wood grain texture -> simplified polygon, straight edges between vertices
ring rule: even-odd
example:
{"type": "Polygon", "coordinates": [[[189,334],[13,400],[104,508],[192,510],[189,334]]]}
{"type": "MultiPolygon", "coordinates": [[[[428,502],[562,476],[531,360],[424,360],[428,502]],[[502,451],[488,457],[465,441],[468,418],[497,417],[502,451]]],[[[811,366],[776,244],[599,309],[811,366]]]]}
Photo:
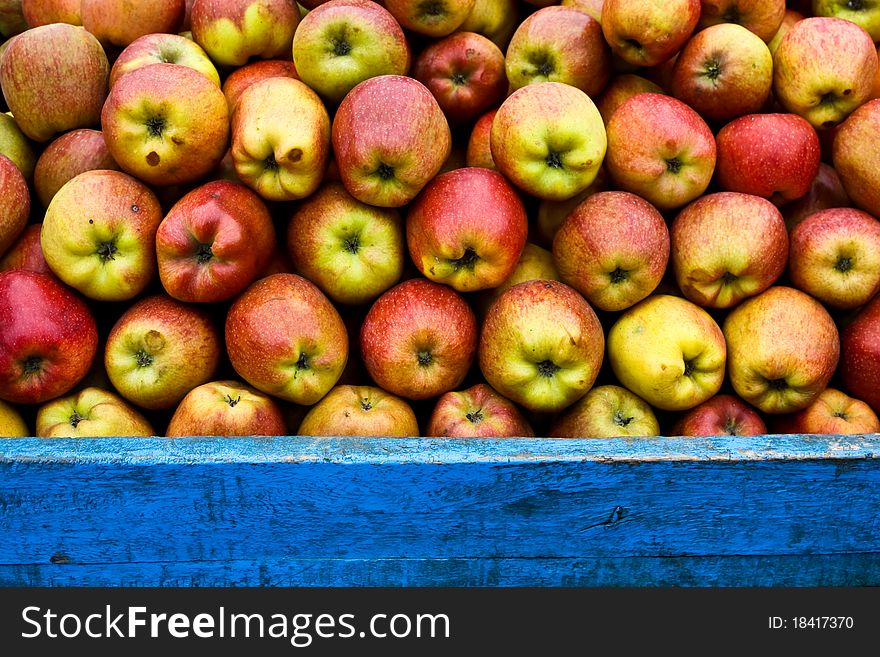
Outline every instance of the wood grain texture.
{"type": "Polygon", "coordinates": [[[0,582],[4,585],[352,585],[557,586],[674,585],[880,585],[880,435],[848,437],[765,436],[753,438],[576,440],[316,439],[312,438],[0,440],[0,582]]]}

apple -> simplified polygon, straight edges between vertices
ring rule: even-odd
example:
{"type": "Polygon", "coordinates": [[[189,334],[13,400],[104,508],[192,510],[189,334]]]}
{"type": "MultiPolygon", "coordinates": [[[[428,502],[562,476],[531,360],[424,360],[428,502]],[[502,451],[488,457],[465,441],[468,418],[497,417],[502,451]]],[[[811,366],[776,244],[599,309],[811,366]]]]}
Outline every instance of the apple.
{"type": "Polygon", "coordinates": [[[586,189],[595,180],[606,153],[606,133],[602,118],[589,96],[575,87],[557,82],[545,82],[537,84],[531,84],[514,91],[500,106],[493,121],[490,137],[491,152],[498,170],[522,190],[541,199],[560,200],[568,199],[586,189]]]}
{"type": "Polygon", "coordinates": [[[627,389],[620,386],[608,384],[593,388],[552,423],[549,430],[549,437],[572,438],[605,438],[643,436],[656,436],[660,434],[660,427],[652,408],[642,399],[627,389]]]}
{"type": "Polygon", "coordinates": [[[789,232],[793,229],[808,216],[821,210],[840,207],[849,207],[851,202],[835,169],[830,165],[824,162],[820,162],[818,171],[807,193],[795,200],[784,205],[781,209],[789,232]]]}
{"type": "Polygon", "coordinates": [[[334,301],[345,304],[361,304],[371,301],[400,280],[405,264],[405,248],[403,224],[399,211],[393,208],[379,208],[362,203],[350,195],[340,182],[325,182],[317,191],[296,208],[287,227],[287,251],[296,270],[313,282],[334,301]]]}
{"type": "Polygon", "coordinates": [[[835,17],[851,21],[866,30],[874,41],[880,41],[880,5],[870,0],[812,0],[811,7],[814,16],[835,17]]]}
{"type": "Polygon", "coordinates": [[[0,73],[3,95],[22,132],[29,138],[39,142],[46,142],[58,133],[81,127],[92,127],[98,123],[107,94],[109,63],[100,42],[91,34],[82,28],[62,23],[56,23],[30,29],[16,37],[8,46],[0,59],[0,73]]]}
{"type": "Polygon", "coordinates": [[[787,8],[779,28],[774,36],[767,44],[772,56],[774,55],[782,39],[788,32],[793,24],[805,18],[802,13],[793,9],[787,8]]]}
{"type": "Polygon", "coordinates": [[[383,207],[400,207],[410,202],[429,180],[438,173],[451,152],[451,135],[448,123],[435,98],[425,86],[413,78],[395,75],[380,75],[361,82],[348,93],[340,104],[332,123],[332,145],[341,179],[349,193],[362,202],[383,207]]]}
{"type": "Polygon", "coordinates": [[[243,185],[227,181],[210,181],[188,193],[171,208],[159,225],[156,234],[156,252],[159,277],[167,293],[173,298],[187,302],[216,302],[231,299],[256,279],[268,264],[276,243],[275,231],[269,210],[259,196],[243,185]]]}
{"type": "Polygon", "coordinates": [[[236,173],[241,180],[265,199],[271,201],[285,201],[306,198],[318,188],[327,165],[330,141],[330,119],[324,106],[317,94],[301,81],[288,77],[275,77],[265,79],[250,86],[242,93],[232,118],[232,140],[231,153],[236,173]]]}
{"type": "Polygon", "coordinates": [[[90,298],[102,301],[119,301],[131,299],[141,293],[152,280],[156,272],[155,234],[162,217],[162,209],[155,195],[147,186],[127,174],[110,170],[95,170],[81,173],[69,181],[56,193],[45,212],[41,234],[41,245],[44,257],[51,270],[64,282],[90,298]]]}
{"type": "Polygon", "coordinates": [[[561,282],[542,280],[533,280],[515,285],[502,294],[489,309],[483,323],[479,347],[479,367],[486,381],[498,392],[529,410],[536,412],[560,411],[583,397],[592,386],[602,363],[605,343],[603,331],[595,312],[578,292],[561,282]]]}
{"type": "Polygon", "coordinates": [[[1,400],[0,401],[0,437],[28,437],[30,433],[26,423],[17,409],[13,406],[1,400]]]}
{"type": "Polygon", "coordinates": [[[769,199],[777,205],[796,199],[807,193],[818,171],[820,159],[820,143],[816,132],[806,120],[794,114],[768,113],[743,116],[725,125],[716,135],[717,153],[716,177],[719,187],[723,190],[750,194],[769,199]]]}
{"type": "Polygon", "coordinates": [[[621,104],[633,96],[643,93],[664,93],[663,89],[653,82],[641,76],[633,74],[620,74],[612,77],[602,94],[596,100],[596,105],[606,126],[612,115],[621,104]]]}
{"type": "Polygon", "coordinates": [[[805,408],[826,388],[837,366],[840,350],[838,331],[832,318],[822,304],[803,292],[786,286],[773,286],[760,294],[744,301],[730,312],[724,320],[723,329],[728,347],[729,377],[735,391],[741,398],[766,413],[775,414],[788,413],[805,408]]]}
{"type": "Polygon", "coordinates": [[[82,0],[21,0],[21,10],[27,24],[31,28],[54,23],[65,23],[82,26],[82,0]]]}
{"type": "Polygon", "coordinates": [[[149,421],[137,410],[113,392],[96,387],[86,387],[78,392],[46,402],[37,410],[36,421],[36,436],[46,438],[117,437],[147,437],[156,435],[149,421]]]}
{"type": "Polygon", "coordinates": [[[562,281],[578,290],[593,306],[606,311],[618,311],[628,308],[648,296],[658,285],[666,270],[670,249],[669,233],[664,218],[652,205],[638,196],[625,192],[608,191],[591,195],[570,212],[556,233],[553,242],[553,256],[562,281]]]}
{"type": "MultiPolygon", "coordinates": [[[[436,98],[440,107],[451,124],[458,125],[469,122],[487,111],[498,106],[506,96],[508,85],[505,69],[505,56],[497,46],[486,37],[470,32],[457,32],[428,45],[416,58],[412,76],[426,86],[436,98]]],[[[512,57],[508,53],[507,62],[512,57]]]]}
{"type": "Polygon", "coordinates": [[[28,25],[23,15],[22,4],[21,0],[0,0],[0,37],[8,38],[21,33],[28,29],[28,25]]]}
{"type": "Polygon", "coordinates": [[[436,38],[448,35],[459,28],[477,4],[476,0],[384,0],[384,5],[402,27],[418,34],[436,38]]]}
{"type": "Polygon", "coordinates": [[[386,437],[412,437],[420,435],[415,413],[406,401],[380,388],[372,386],[338,385],[310,409],[299,426],[298,435],[307,436],[363,436],[386,437]]]}
{"type": "Polygon", "coordinates": [[[286,77],[299,79],[294,63],[290,61],[278,59],[258,60],[247,64],[232,71],[225,79],[222,85],[222,90],[227,101],[230,116],[232,116],[242,93],[252,85],[265,79],[273,77],[286,77]]]}
{"type": "Polygon", "coordinates": [[[677,284],[686,298],[703,307],[728,308],[769,288],[785,270],[788,257],[789,243],[785,222],[776,207],[767,200],[753,195],[733,192],[720,192],[704,196],[692,202],[675,217],[670,230],[672,265],[677,284]]]}
{"type": "Polygon", "coordinates": [[[715,25],[728,23],[739,24],[755,34],[766,43],[770,41],[778,30],[783,20],[786,8],[786,0],[701,0],[701,11],[698,31],[715,25]]]}
{"type": "Polygon", "coordinates": [[[83,27],[98,38],[105,47],[115,46],[123,48],[144,35],[156,33],[176,33],[182,23],[185,13],[185,0],[141,0],[135,3],[128,0],[81,0],[81,18],[83,27]]]}
{"type": "Polygon", "coordinates": [[[676,421],[671,430],[670,435],[675,436],[754,436],[767,434],[767,428],[759,413],[750,406],[734,395],[719,394],[686,412],[676,421]]]}
{"type": "Polygon", "coordinates": [[[520,21],[520,3],[516,0],[478,0],[457,31],[475,32],[487,37],[504,51],[507,47],[514,32],[520,21]]]}
{"type": "Polygon", "coordinates": [[[426,278],[449,285],[461,293],[499,286],[513,272],[527,239],[528,223],[525,207],[517,192],[499,172],[479,167],[465,167],[444,173],[432,179],[409,207],[406,219],[406,235],[411,260],[426,278]]]}
{"type": "Polygon", "coordinates": [[[146,296],[128,307],[114,324],[107,338],[104,354],[104,366],[114,388],[125,398],[143,408],[152,409],[170,409],[175,407],[191,389],[211,380],[219,364],[222,346],[219,334],[210,315],[206,310],[179,302],[163,294],[146,296]]]}
{"type": "Polygon", "coordinates": [[[552,252],[532,243],[526,243],[524,247],[514,270],[500,285],[483,291],[475,300],[477,310],[480,317],[484,317],[492,303],[508,289],[520,283],[533,280],[548,280],[557,281],[561,280],[552,252]]]}
{"type": "Polygon", "coordinates": [[[82,128],[69,131],[53,140],[41,153],[34,169],[34,186],[37,197],[44,208],[48,206],[54,196],[64,184],[81,173],[98,169],[115,170],[119,168],[108,149],[102,131],[86,128],[82,128]]]}
{"type": "Polygon", "coordinates": [[[610,50],[602,32],[599,22],[585,13],[571,7],[549,6],[538,10],[521,22],[514,33],[506,52],[506,73],[512,90],[534,83],[550,81],[569,84],[580,89],[592,98],[598,95],[605,87],[610,77],[612,65],[610,50]]]}
{"type": "Polygon", "coordinates": [[[852,22],[841,18],[811,17],[795,23],[781,40],[774,55],[774,92],[777,100],[785,110],[802,116],[815,128],[829,128],[839,123],[867,100],[871,93],[878,66],[878,60],[874,42],[864,29],[852,22]]]}
{"type": "Polygon", "coordinates": [[[218,164],[226,152],[229,132],[229,117],[225,98],[216,84],[194,69],[179,64],[161,63],[134,70],[119,78],[113,87],[102,110],[101,123],[108,149],[122,170],[151,185],[164,186],[194,182],[208,173],[218,164]]]}
{"type": "Polygon", "coordinates": [[[27,225],[30,214],[31,201],[27,181],[14,163],[7,157],[0,155],[0,256],[4,255],[7,250],[16,240],[27,225]]]}
{"type": "Polygon", "coordinates": [[[491,151],[491,145],[490,141],[492,124],[498,108],[494,108],[478,118],[471,129],[466,150],[466,167],[480,167],[497,170],[491,151]]]}
{"type": "Polygon", "coordinates": [[[201,436],[271,436],[287,434],[286,422],[277,402],[271,397],[235,380],[219,380],[202,384],[189,391],[176,407],[167,427],[166,437],[201,436]]]}
{"type": "Polygon", "coordinates": [[[17,239],[0,259],[0,272],[18,269],[22,269],[38,272],[56,278],[46,263],[42,253],[40,238],[42,223],[27,225],[17,239]]]}
{"type": "Polygon", "coordinates": [[[831,434],[835,435],[858,434],[874,434],[880,432],[880,421],[874,411],[864,401],[854,398],[839,390],[826,387],[810,405],[801,411],[776,417],[772,427],[774,433],[787,434],[831,434]]]}
{"type": "Polygon", "coordinates": [[[842,329],[841,338],[841,349],[840,376],[844,385],[849,392],[865,402],[876,412],[880,412],[880,370],[876,367],[880,359],[880,296],[876,296],[859,311],[853,320],[842,329]]]}
{"type": "Polygon", "coordinates": [[[401,27],[390,12],[380,4],[365,0],[330,0],[313,9],[304,16],[293,37],[292,56],[297,70],[302,80],[331,104],[338,104],[351,89],[366,79],[380,75],[407,75],[411,62],[410,45],[401,27]]]}
{"type": "Polygon", "coordinates": [[[880,124],[880,98],[867,102],[850,115],[848,119],[840,126],[835,137],[832,150],[833,164],[847,194],[855,205],[876,217],[880,216],[880,171],[875,165],[880,153],[880,142],[876,137],[880,124]]]}
{"type": "Polygon", "coordinates": [[[607,172],[604,166],[599,169],[595,179],[586,189],[572,197],[561,201],[543,200],[539,201],[536,218],[535,234],[539,243],[551,248],[556,233],[570,212],[588,197],[596,193],[607,191],[609,186],[607,172]]]}
{"type": "Polygon", "coordinates": [[[724,380],[727,351],[721,328],[707,312],[688,300],[666,294],[654,294],[624,312],[614,323],[608,333],[608,356],[613,372],[621,384],[658,409],[676,411],[690,409],[712,397],[718,392],[724,380]]]}
{"type": "Polygon", "coordinates": [[[110,71],[109,84],[111,89],[120,77],[134,70],[156,63],[168,63],[186,66],[200,72],[219,87],[220,83],[219,73],[205,51],[192,40],[177,34],[161,33],[150,33],[139,37],[126,46],[114,61],[110,71]]]}
{"type": "Polygon", "coordinates": [[[767,45],[755,34],[744,27],[733,23],[721,23],[707,28],[694,35],[687,43],[676,59],[671,86],[672,94],[694,109],[709,121],[725,122],[742,115],[759,112],[770,96],[773,77],[773,60],[767,45]]]}
{"type": "Polygon", "coordinates": [[[449,287],[420,278],[414,278],[399,284],[386,291],[372,304],[363,321],[360,333],[360,348],[365,367],[376,384],[390,393],[412,400],[428,399],[452,390],[462,383],[474,359],[477,347],[478,327],[473,311],[464,299],[449,287]]]}
{"type": "Polygon", "coordinates": [[[226,67],[240,67],[253,57],[268,59],[291,56],[293,36],[302,16],[294,0],[194,0],[190,15],[192,37],[208,54],[216,65],[226,67]]]}
{"type": "Polygon", "coordinates": [[[703,194],[712,178],[716,162],[716,148],[714,136],[704,120],[690,107],[677,99],[661,94],[643,93],[632,97],[619,106],[607,123],[608,155],[605,162],[612,182],[621,190],[638,194],[662,211],[681,207],[703,194]]]}
{"type": "Polygon", "coordinates": [[[0,155],[4,155],[14,162],[26,180],[32,181],[37,156],[34,147],[18,126],[16,121],[11,114],[0,113],[0,155]]]}
{"type": "Polygon", "coordinates": [[[660,3],[647,0],[605,0],[600,21],[605,37],[615,55],[626,63],[640,67],[651,67],[662,63],[677,53],[691,36],[700,18],[701,0],[668,0],[660,3]]]}
{"type": "Polygon", "coordinates": [[[597,21],[601,21],[601,15],[605,0],[562,0],[560,4],[562,6],[575,8],[588,14],[597,21]]]}
{"type": "Polygon", "coordinates": [[[465,390],[454,392],[448,392],[439,397],[429,419],[424,435],[435,437],[470,438],[490,438],[531,437],[535,435],[533,430],[518,408],[511,402],[484,383],[478,383],[465,390]]]}
{"type": "Polygon", "coordinates": [[[334,386],[341,375],[348,359],[349,343],[345,326],[336,308],[314,284],[299,275],[279,273],[257,280],[235,299],[226,315],[225,332],[226,350],[232,366],[245,381],[260,391],[297,404],[310,405],[316,403],[334,386]]]}
{"type": "Polygon", "coordinates": [[[0,325],[4,326],[0,334],[0,399],[15,403],[40,403],[66,393],[81,381],[89,370],[96,352],[98,338],[96,322],[88,306],[73,292],[49,276],[26,270],[0,271],[0,325]]]}
{"type": "Polygon", "coordinates": [[[833,208],[811,214],[792,230],[789,263],[789,274],[792,284],[832,308],[853,309],[865,304],[880,291],[880,222],[867,213],[851,208],[833,208]]]}

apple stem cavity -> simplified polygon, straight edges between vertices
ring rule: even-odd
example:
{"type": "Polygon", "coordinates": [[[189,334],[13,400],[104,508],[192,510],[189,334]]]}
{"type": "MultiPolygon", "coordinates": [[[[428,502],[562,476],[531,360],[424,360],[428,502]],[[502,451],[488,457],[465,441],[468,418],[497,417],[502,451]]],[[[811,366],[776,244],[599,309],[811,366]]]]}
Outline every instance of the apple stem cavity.
{"type": "Polygon", "coordinates": [[[441,0],[427,0],[418,6],[418,13],[421,15],[431,17],[438,17],[446,15],[445,3],[441,0]]]}
{"type": "Polygon", "coordinates": [[[476,263],[480,258],[474,249],[467,247],[463,256],[456,259],[450,259],[449,262],[453,267],[456,272],[463,270],[474,271],[476,263]]]}
{"type": "Polygon", "coordinates": [[[860,11],[864,9],[864,4],[862,0],[848,0],[846,3],[846,7],[851,10],[856,11],[860,11]]]}
{"type": "Polygon", "coordinates": [[[146,367],[150,366],[153,362],[153,356],[147,352],[143,349],[141,349],[136,352],[135,357],[139,367],[146,367]]]}
{"type": "Polygon", "coordinates": [[[372,403],[366,397],[359,402],[363,411],[368,411],[372,409],[373,407],[372,403]]]}
{"type": "Polygon", "coordinates": [[[695,359],[684,360],[684,376],[690,377],[694,372],[696,368],[695,363],[695,359]]]}
{"type": "Polygon", "coordinates": [[[548,167],[556,169],[562,169],[563,165],[560,153],[554,151],[550,151],[546,157],[545,161],[548,167]]]}
{"type": "Polygon", "coordinates": [[[346,56],[350,54],[352,50],[352,47],[348,40],[343,37],[333,39],[333,51],[334,55],[339,56],[346,56]]]}
{"type": "Polygon", "coordinates": [[[635,418],[631,416],[629,417],[625,416],[620,410],[616,410],[613,417],[613,421],[617,426],[624,427],[628,426],[633,420],[635,418]]]}
{"type": "Polygon", "coordinates": [[[115,260],[114,256],[117,251],[118,250],[114,241],[107,241],[99,243],[96,253],[103,262],[115,260]]]}
{"type": "Polygon", "coordinates": [[[306,370],[310,368],[309,358],[306,353],[302,352],[299,357],[295,364],[296,370],[306,370]]]}
{"type": "Polygon", "coordinates": [[[418,364],[422,367],[426,367],[433,362],[433,357],[430,351],[424,350],[418,352],[417,357],[418,364]]]}
{"type": "Polygon", "coordinates": [[[721,277],[723,284],[732,284],[738,280],[738,276],[729,272],[725,272],[721,277]]]}
{"type": "Polygon", "coordinates": [[[74,410],[69,419],[70,425],[75,429],[81,421],[88,418],[79,414],[78,411],[74,410]]]}
{"type": "Polygon", "coordinates": [[[213,258],[213,253],[210,244],[199,244],[199,245],[196,251],[196,258],[198,263],[203,264],[207,262],[213,258]]]}
{"type": "Polygon", "coordinates": [[[43,358],[39,356],[30,356],[23,360],[21,364],[24,375],[32,375],[42,371],[42,366],[43,358]]]}
{"type": "Polygon", "coordinates": [[[549,360],[545,360],[537,363],[537,368],[540,375],[546,378],[550,378],[554,376],[561,368],[553,362],[549,360]]]}
{"type": "Polygon", "coordinates": [[[848,414],[844,411],[837,411],[833,413],[832,412],[832,416],[838,418],[848,421],[848,414]]]}
{"type": "Polygon", "coordinates": [[[271,171],[276,171],[280,168],[275,157],[274,153],[270,153],[264,161],[264,166],[266,170],[271,171]]]}
{"type": "Polygon", "coordinates": [[[610,272],[609,277],[612,284],[619,284],[627,280],[629,271],[622,268],[618,266],[614,271],[610,272]]]}
{"type": "Polygon", "coordinates": [[[154,137],[161,137],[166,127],[166,121],[164,117],[158,116],[153,116],[146,120],[146,126],[149,136],[154,137]]]}
{"type": "Polygon", "coordinates": [[[384,163],[380,163],[375,173],[378,175],[381,180],[391,180],[394,176],[394,168],[384,163]]]}
{"type": "Polygon", "coordinates": [[[231,407],[235,407],[240,400],[240,395],[233,399],[228,393],[225,399],[226,403],[231,407]]]}
{"type": "Polygon", "coordinates": [[[483,421],[484,418],[482,414],[481,409],[478,409],[465,415],[466,419],[473,424],[477,424],[483,421]]]}
{"type": "Polygon", "coordinates": [[[708,60],[705,64],[705,76],[711,80],[716,80],[720,76],[721,70],[720,64],[718,60],[714,59],[708,60]]]}
{"type": "Polygon", "coordinates": [[[842,273],[848,272],[853,268],[852,258],[840,256],[834,265],[834,269],[842,273]]]}
{"type": "Polygon", "coordinates": [[[667,170],[673,174],[677,174],[681,171],[682,164],[681,160],[677,157],[673,157],[666,160],[667,170]]]}
{"type": "Polygon", "coordinates": [[[738,435],[737,430],[738,426],[736,420],[732,417],[728,417],[725,422],[723,428],[726,435],[734,436],[738,435]]]}
{"type": "Polygon", "coordinates": [[[784,390],[788,388],[788,384],[786,379],[782,378],[776,379],[767,379],[768,384],[771,389],[776,391],[780,391],[784,390]]]}
{"type": "Polygon", "coordinates": [[[357,254],[360,249],[360,240],[359,235],[355,235],[348,237],[343,240],[343,246],[344,250],[352,254],[357,254]]]}

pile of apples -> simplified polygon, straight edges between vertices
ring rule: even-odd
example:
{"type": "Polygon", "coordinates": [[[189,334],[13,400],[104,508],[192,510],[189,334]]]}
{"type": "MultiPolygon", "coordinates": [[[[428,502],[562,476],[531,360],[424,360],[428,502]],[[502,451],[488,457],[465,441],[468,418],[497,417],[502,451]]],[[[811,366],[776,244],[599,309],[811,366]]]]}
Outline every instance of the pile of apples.
{"type": "Polygon", "coordinates": [[[762,0],[300,0],[0,0],[0,81],[5,105],[0,116],[0,436],[307,435],[506,437],[584,437],[879,432],[880,424],[880,162],[880,2],[762,0]]]}

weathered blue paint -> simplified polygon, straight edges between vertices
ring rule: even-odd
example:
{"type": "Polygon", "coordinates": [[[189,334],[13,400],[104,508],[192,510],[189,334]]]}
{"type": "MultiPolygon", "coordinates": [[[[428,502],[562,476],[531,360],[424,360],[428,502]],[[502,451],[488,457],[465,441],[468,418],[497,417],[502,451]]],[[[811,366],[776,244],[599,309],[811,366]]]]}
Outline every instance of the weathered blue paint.
{"type": "Polygon", "coordinates": [[[812,585],[880,585],[880,435],[847,437],[765,436],[752,438],[568,440],[532,439],[489,440],[304,438],[0,440],[0,583],[7,585],[180,585],[417,586],[812,585]]]}

